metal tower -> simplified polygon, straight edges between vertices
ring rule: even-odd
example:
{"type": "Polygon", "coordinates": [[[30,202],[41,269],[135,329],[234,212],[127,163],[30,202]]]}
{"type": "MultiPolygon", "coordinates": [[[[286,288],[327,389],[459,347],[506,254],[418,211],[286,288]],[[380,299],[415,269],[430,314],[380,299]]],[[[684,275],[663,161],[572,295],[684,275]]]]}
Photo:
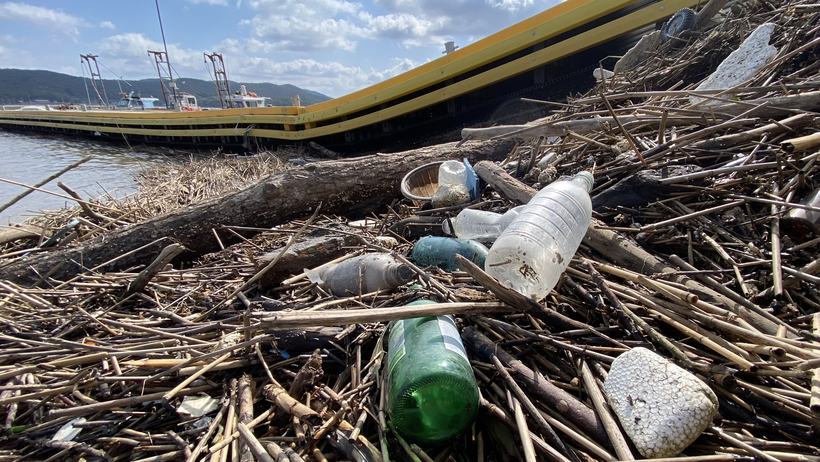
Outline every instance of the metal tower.
{"type": "Polygon", "coordinates": [[[153,56],[157,70],[166,107],[176,107],[177,103],[177,98],[176,83],[173,78],[170,63],[167,57],[167,53],[162,51],[150,51],[149,49],[148,54],[153,56]],[[170,90],[165,84],[164,80],[166,77],[169,81],[170,90]],[[165,68],[167,68],[167,74],[164,75],[165,68]]]}
{"type": "Polygon", "coordinates": [[[230,98],[230,94],[229,84],[224,64],[222,55],[215,53],[210,54],[204,53],[205,58],[210,60],[214,70],[214,77],[220,102],[223,109],[231,107],[230,98]]]}
{"type": "Polygon", "coordinates": [[[96,59],[99,55],[93,55],[89,54],[85,55],[80,54],[82,64],[83,60],[87,63],[91,77],[92,85],[95,91],[97,97],[102,105],[103,105],[107,108],[109,105],[107,97],[99,70],[99,66],[96,59]],[[93,66],[91,65],[93,60],[93,66]]]}

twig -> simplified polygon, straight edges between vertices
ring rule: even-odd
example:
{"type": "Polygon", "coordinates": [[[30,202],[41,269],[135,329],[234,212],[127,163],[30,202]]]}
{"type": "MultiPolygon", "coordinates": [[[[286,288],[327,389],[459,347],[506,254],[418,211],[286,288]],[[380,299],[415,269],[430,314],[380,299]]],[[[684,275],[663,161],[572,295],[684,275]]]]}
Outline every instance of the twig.
{"type": "Polygon", "coordinates": [[[584,388],[594,405],[598,415],[602,422],[612,445],[614,448],[620,460],[635,460],[627,444],[625,439],[613,417],[604,397],[603,394],[597,384],[593,375],[585,361],[579,359],[581,376],[584,384],[584,388]]]}
{"type": "Polygon", "coordinates": [[[194,462],[205,447],[213,434],[220,425],[223,417],[229,408],[229,400],[223,395],[223,402],[219,411],[209,425],[208,429],[205,434],[200,439],[196,446],[189,456],[186,458],[186,462],[194,462]]]}
{"type": "Polygon", "coordinates": [[[354,310],[331,310],[315,312],[297,312],[269,314],[264,315],[257,324],[250,327],[254,329],[266,327],[289,328],[321,326],[332,326],[381,322],[419,317],[434,316],[450,314],[474,314],[508,312],[512,309],[506,304],[495,302],[487,302],[485,303],[445,303],[430,305],[354,310]]]}
{"type": "Polygon", "coordinates": [[[629,131],[625,128],[616,114],[609,101],[603,92],[600,92],[599,94],[605,106],[632,148],[644,168],[649,168],[647,163],[637,146],[634,139],[629,131]]]}
{"type": "Polygon", "coordinates": [[[241,436],[254,456],[261,462],[274,462],[272,458],[268,454],[265,449],[247,426],[242,422],[238,422],[237,428],[241,436]]]}
{"type": "MultiPolygon", "coordinates": [[[[105,410],[123,407],[134,406],[148,402],[161,399],[166,392],[158,392],[145,395],[119,399],[63,409],[58,409],[50,411],[48,415],[53,419],[64,417],[77,417],[105,410]]],[[[214,387],[210,385],[201,386],[180,390],[176,395],[185,396],[212,390],[214,387]]]]}
{"type": "Polygon", "coordinates": [[[512,398],[512,403],[514,410],[515,419],[519,432],[519,436],[521,440],[526,462],[534,462],[537,460],[534,447],[532,441],[529,436],[530,434],[520,403],[516,398],[512,398]]]}
{"type": "Polygon", "coordinates": [[[573,396],[546,380],[540,378],[536,373],[510,354],[495,345],[475,328],[471,326],[465,328],[462,332],[462,337],[484,356],[488,358],[495,355],[508,367],[512,369],[512,375],[526,387],[537,399],[546,403],[568,419],[588,432],[591,436],[599,441],[606,441],[607,437],[603,425],[596,414],[573,396]]]}
{"type": "Polygon", "coordinates": [[[80,206],[86,215],[87,215],[91,218],[101,221],[107,221],[111,219],[102,215],[92,210],[88,202],[84,201],[80,198],[79,194],[74,191],[68,186],[62,182],[58,182],[57,185],[71,196],[73,200],[77,201],[80,206]]]}
{"type": "Polygon", "coordinates": [[[59,177],[67,172],[92,159],[94,156],[87,156],[67,166],[56,173],[37,183],[33,187],[28,189],[24,192],[15,197],[6,203],[0,206],[0,213],[19,201],[31,193],[38,188],[59,177]]]}
{"type": "Polygon", "coordinates": [[[519,400],[530,415],[546,434],[556,448],[569,460],[578,461],[574,453],[569,451],[549,424],[543,417],[529,398],[518,385],[500,361],[497,356],[493,355],[490,359],[492,360],[497,370],[504,380],[507,385],[514,393],[519,400]]]}
{"type": "Polygon", "coordinates": [[[149,282],[172,260],[181,253],[186,250],[185,247],[179,244],[174,243],[165,247],[151,264],[150,264],[142,271],[138,275],[133,282],[129,284],[124,296],[130,295],[134,293],[142,291],[149,282]]]}

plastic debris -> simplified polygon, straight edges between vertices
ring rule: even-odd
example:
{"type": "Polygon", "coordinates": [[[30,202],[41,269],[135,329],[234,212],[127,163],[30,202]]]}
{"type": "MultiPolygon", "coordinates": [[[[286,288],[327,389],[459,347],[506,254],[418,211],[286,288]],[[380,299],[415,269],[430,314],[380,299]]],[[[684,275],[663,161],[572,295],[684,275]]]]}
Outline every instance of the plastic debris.
{"type": "MultiPolygon", "coordinates": [[[[766,23],[761,25],[733,52],[718,66],[717,70],[698,86],[696,90],[726,89],[734,87],[751,78],[777,54],[777,48],[769,45],[769,41],[776,24],[766,23]]],[[[702,98],[690,97],[690,101],[694,104],[704,100],[702,98]]],[[[720,102],[713,100],[703,104],[710,105],[716,104],[720,102]]]]}
{"type": "Polygon", "coordinates": [[[649,458],[661,458],[675,456],[693,442],[711,422],[717,411],[718,401],[713,391],[692,374],[648,349],[639,347],[622,354],[613,363],[603,388],[610,404],[626,433],[643,456],[649,458]]]}
{"type": "Polygon", "coordinates": [[[56,433],[52,436],[51,441],[72,441],[79,435],[83,428],[78,428],[74,426],[74,424],[81,423],[85,423],[86,419],[84,417],[80,417],[72,420],[63,425],[56,433]]]}
{"type": "Polygon", "coordinates": [[[179,414],[183,414],[192,417],[201,417],[215,410],[218,405],[218,400],[203,394],[191,396],[185,396],[181,404],[176,409],[179,414]]]}

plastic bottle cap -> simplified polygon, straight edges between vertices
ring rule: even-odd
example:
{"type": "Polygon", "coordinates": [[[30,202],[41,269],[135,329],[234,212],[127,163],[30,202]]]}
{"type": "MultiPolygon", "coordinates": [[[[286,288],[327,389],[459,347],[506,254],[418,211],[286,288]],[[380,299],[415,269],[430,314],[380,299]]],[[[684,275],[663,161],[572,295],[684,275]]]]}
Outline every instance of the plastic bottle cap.
{"type": "Polygon", "coordinates": [[[403,282],[408,282],[413,279],[415,273],[409,266],[405,264],[401,264],[398,268],[398,275],[403,282]]]}

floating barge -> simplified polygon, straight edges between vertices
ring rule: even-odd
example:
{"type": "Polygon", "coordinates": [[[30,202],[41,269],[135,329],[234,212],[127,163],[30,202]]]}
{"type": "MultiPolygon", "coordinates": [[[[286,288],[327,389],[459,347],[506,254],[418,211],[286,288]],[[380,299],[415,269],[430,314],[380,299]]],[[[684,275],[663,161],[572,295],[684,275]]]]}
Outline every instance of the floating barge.
{"type": "Polygon", "coordinates": [[[0,111],[0,127],[8,130],[103,138],[112,141],[233,150],[243,150],[312,141],[340,151],[393,148],[402,149],[419,144],[420,139],[486,120],[512,99],[530,97],[559,99],[574,91],[584,91],[594,83],[591,73],[604,58],[624,53],[631,44],[681,8],[694,6],[698,0],[569,0],[499,32],[397,76],[345,96],[315,105],[211,110],[195,112],[154,111],[25,111],[0,111]]]}

